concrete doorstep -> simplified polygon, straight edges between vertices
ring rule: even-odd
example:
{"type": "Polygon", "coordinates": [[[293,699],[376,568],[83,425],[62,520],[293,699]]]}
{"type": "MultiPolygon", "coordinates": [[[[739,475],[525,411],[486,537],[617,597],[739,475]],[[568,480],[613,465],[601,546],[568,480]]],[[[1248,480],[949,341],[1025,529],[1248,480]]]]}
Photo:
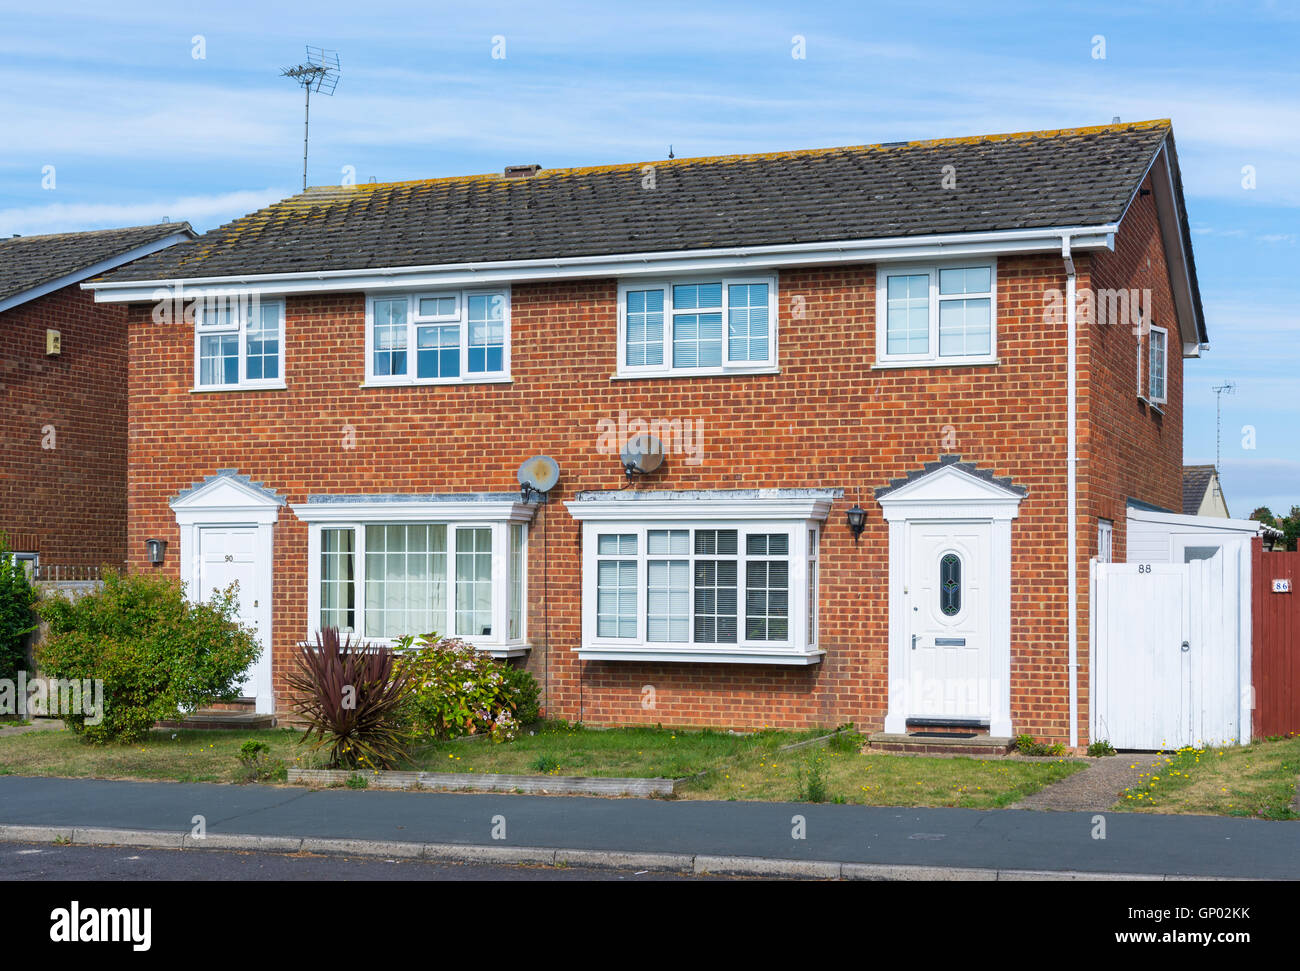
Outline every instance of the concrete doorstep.
{"type": "Polygon", "coordinates": [[[708,874],[822,880],[912,881],[1167,881],[1245,879],[1178,875],[1107,873],[1080,871],[1029,870],[853,863],[772,858],[461,844],[455,844],[212,833],[201,839],[183,832],[0,824],[0,842],[143,847],[185,850],[245,851],[417,859],[442,862],[631,868],[703,875],[708,874]]]}

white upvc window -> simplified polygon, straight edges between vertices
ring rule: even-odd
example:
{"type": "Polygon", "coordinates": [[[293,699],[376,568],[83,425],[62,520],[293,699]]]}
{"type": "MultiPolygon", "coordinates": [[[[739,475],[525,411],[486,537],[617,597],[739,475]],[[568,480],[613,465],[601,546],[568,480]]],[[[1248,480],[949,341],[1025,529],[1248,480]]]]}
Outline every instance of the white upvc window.
{"type": "Polygon", "coordinates": [[[284,388],[284,333],[285,301],[233,296],[226,298],[211,298],[198,302],[195,307],[195,344],[194,357],[195,391],[284,388]]]}
{"type": "Polygon", "coordinates": [[[438,634],[457,637],[497,656],[519,655],[527,649],[526,604],[527,527],[518,504],[500,503],[508,518],[479,519],[466,518],[422,519],[413,507],[386,518],[379,502],[350,519],[341,505],[322,514],[311,503],[294,509],[309,522],[308,614],[307,641],[312,642],[316,631],[330,625],[370,643],[394,644],[402,635],[438,634]]]}
{"type": "Polygon", "coordinates": [[[1097,556],[1099,561],[1105,563],[1112,562],[1113,548],[1113,521],[1105,519],[1098,519],[1097,543],[1098,549],[1097,556]]]}
{"type": "Polygon", "coordinates": [[[1147,370],[1148,374],[1148,399],[1151,403],[1159,405],[1167,402],[1167,379],[1168,337],[1166,328],[1151,325],[1148,334],[1147,370]]]}
{"type": "Polygon", "coordinates": [[[577,499],[567,507],[583,524],[583,634],[579,655],[582,659],[793,664],[817,664],[818,539],[820,523],[830,509],[830,499],[818,496],[810,499],[676,500],[577,499]]]}
{"type": "Polygon", "coordinates": [[[477,289],[370,295],[366,301],[366,385],[448,384],[504,382],[510,381],[510,293],[508,289],[477,289]]]}
{"type": "Polygon", "coordinates": [[[633,377],[676,375],[710,375],[775,370],[777,359],[777,280],[773,275],[734,277],[695,277],[653,282],[625,281],[618,290],[618,377],[633,377]]]}
{"type": "Polygon", "coordinates": [[[881,265],[877,271],[877,366],[939,365],[996,363],[996,262],[987,260],[939,264],[895,266],[881,265]]]}

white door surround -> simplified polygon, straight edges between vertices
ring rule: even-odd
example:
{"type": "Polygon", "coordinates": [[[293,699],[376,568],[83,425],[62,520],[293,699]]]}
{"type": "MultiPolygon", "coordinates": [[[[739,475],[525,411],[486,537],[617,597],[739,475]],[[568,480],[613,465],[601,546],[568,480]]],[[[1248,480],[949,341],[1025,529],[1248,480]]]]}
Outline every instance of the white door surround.
{"type": "Polygon", "coordinates": [[[245,691],[255,698],[257,713],[274,714],[275,704],[272,676],[272,590],[274,525],[286,500],[233,469],[224,469],[173,498],[170,503],[180,531],[179,571],[190,599],[197,602],[210,597],[209,582],[224,586],[231,579],[240,579],[239,619],[257,630],[263,653],[247,673],[245,691]],[[244,589],[246,579],[251,589],[244,589]]]}
{"type": "Polygon", "coordinates": [[[904,734],[909,716],[987,723],[990,736],[1011,737],[1010,687],[1011,525],[1026,491],[947,454],[921,471],[875,492],[889,529],[889,698],[884,731],[904,734]],[[951,553],[960,572],[959,601],[941,609],[939,597],[941,561],[951,553]]]}

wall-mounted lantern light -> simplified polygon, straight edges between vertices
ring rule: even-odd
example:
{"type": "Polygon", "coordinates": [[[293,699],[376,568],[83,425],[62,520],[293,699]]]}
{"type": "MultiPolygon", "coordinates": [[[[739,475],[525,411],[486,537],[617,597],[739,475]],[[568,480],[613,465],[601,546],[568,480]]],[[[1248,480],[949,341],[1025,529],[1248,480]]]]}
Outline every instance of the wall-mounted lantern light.
{"type": "Polygon", "coordinates": [[[856,503],[853,507],[846,511],[846,517],[847,523],[856,544],[860,535],[865,527],[867,512],[861,508],[856,503]]]}
{"type": "Polygon", "coordinates": [[[149,563],[154,566],[160,566],[163,562],[167,541],[160,539],[152,538],[146,540],[146,544],[147,558],[149,563]]]}

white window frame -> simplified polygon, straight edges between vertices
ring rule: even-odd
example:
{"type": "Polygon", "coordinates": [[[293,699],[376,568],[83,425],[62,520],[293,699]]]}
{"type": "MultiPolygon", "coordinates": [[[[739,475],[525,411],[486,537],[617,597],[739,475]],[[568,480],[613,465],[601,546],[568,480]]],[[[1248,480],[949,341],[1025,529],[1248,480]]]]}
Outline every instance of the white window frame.
{"type": "Polygon", "coordinates": [[[818,664],[824,652],[809,640],[808,604],[811,567],[816,568],[820,557],[809,555],[831,506],[830,498],[792,499],[776,498],[685,501],[668,499],[632,502],[613,499],[594,502],[580,498],[565,505],[582,524],[582,641],[576,651],[582,660],[668,661],[797,665],[818,664]],[[689,640],[682,643],[647,640],[648,561],[712,559],[708,554],[694,554],[695,530],[737,530],[737,641],[733,644],[695,642],[695,591],[693,566],[691,571],[689,640]],[[787,639],[781,643],[746,639],[745,608],[747,535],[783,533],[788,537],[787,639]],[[597,562],[600,558],[637,560],[637,632],[635,638],[599,637],[597,625],[597,562]],[[653,555],[648,552],[648,533],[657,530],[690,530],[689,555],[653,555]],[[636,555],[598,556],[598,537],[602,534],[635,534],[638,538],[636,555]]]}
{"type": "Polygon", "coordinates": [[[511,383],[511,287],[503,286],[412,291],[408,293],[371,292],[366,294],[364,352],[365,358],[364,387],[376,387],[505,383],[511,383]],[[503,298],[503,332],[502,369],[498,371],[469,373],[469,305],[471,296],[498,296],[503,298]],[[376,301],[407,300],[406,330],[407,373],[402,375],[375,375],[374,370],[374,309],[376,301]],[[420,326],[457,323],[459,332],[460,373],[457,377],[415,378],[417,367],[417,330],[420,326]],[[443,315],[423,316],[418,315],[420,299],[455,297],[457,310],[454,316],[443,315]]]}
{"type": "Polygon", "coordinates": [[[876,368],[907,367],[939,367],[990,364],[997,364],[998,312],[998,264],[995,258],[976,259],[918,264],[878,264],[876,276],[876,368]],[[939,314],[941,302],[953,300],[980,299],[984,294],[939,295],[939,271],[945,270],[986,267],[990,273],[990,348],[987,354],[941,356],[939,352],[939,314]],[[929,277],[929,350],[923,354],[888,354],[888,277],[893,276],[922,275],[929,277]]]}
{"type": "Polygon", "coordinates": [[[778,278],[776,274],[742,275],[692,275],[667,279],[643,280],[620,280],[618,288],[617,364],[615,378],[702,376],[737,374],[776,373],[778,369],[779,310],[778,278]],[[722,289],[721,299],[723,364],[716,367],[674,367],[672,363],[673,323],[676,314],[692,313],[688,307],[676,312],[673,305],[673,286],[720,282],[722,289]],[[767,360],[730,362],[729,317],[729,299],[731,285],[767,284],[768,288],[769,329],[767,360]],[[661,290],[664,296],[664,315],[662,363],[655,365],[629,366],[626,359],[627,311],[627,294],[633,291],[661,290]]]}
{"type": "Polygon", "coordinates": [[[1146,358],[1147,362],[1147,400],[1154,405],[1162,405],[1167,403],[1168,397],[1168,349],[1169,345],[1167,329],[1153,324],[1148,329],[1146,358]],[[1155,395],[1153,388],[1153,371],[1152,366],[1155,356],[1155,347],[1151,335],[1157,333],[1161,334],[1161,395],[1155,395]]]}
{"type": "Polygon", "coordinates": [[[207,307],[204,301],[199,301],[195,307],[194,347],[193,351],[194,381],[192,393],[223,391],[286,389],[286,341],[287,325],[286,302],[283,298],[247,298],[232,296],[221,300],[237,301],[237,305],[247,307],[248,314],[233,323],[217,323],[206,320],[207,307]],[[247,338],[251,315],[269,306],[277,307],[279,319],[278,377],[253,379],[247,378],[247,338]],[[212,336],[226,336],[237,333],[239,381],[233,383],[201,384],[201,356],[202,338],[212,336]]]}
{"type": "MultiPolygon", "coordinates": [[[[438,634],[458,638],[495,657],[523,656],[528,650],[528,579],[529,525],[533,507],[518,501],[417,501],[333,502],[295,504],[294,514],[308,523],[307,609],[305,643],[314,643],[321,618],[321,550],[323,529],[354,529],[355,637],[369,644],[395,646],[394,638],[365,635],[366,526],[442,524],[447,527],[447,617],[438,634]],[[492,540],[492,635],[455,635],[455,572],[456,530],[464,528],[490,528],[492,540]],[[509,637],[510,579],[509,526],[523,525],[523,568],[520,631],[516,637],[509,637]]],[[[410,631],[418,635],[428,631],[410,631]]]]}
{"type": "Polygon", "coordinates": [[[1100,562],[1108,563],[1113,561],[1113,520],[1098,518],[1098,536],[1097,557],[1100,562]]]}

